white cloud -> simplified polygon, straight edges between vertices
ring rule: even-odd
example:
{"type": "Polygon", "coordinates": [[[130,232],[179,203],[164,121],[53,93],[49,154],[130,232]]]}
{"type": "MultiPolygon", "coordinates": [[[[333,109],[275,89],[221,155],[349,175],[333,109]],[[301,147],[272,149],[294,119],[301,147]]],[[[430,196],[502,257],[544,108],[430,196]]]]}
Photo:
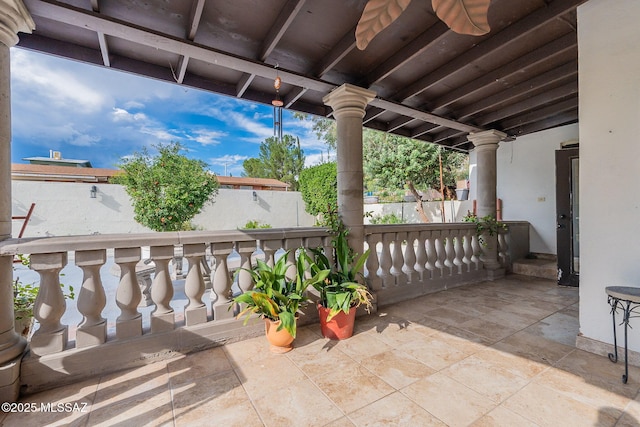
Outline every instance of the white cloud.
{"type": "Polygon", "coordinates": [[[11,60],[12,70],[20,70],[12,73],[13,82],[18,91],[25,91],[36,94],[40,97],[48,98],[48,102],[61,106],[76,106],[79,113],[93,112],[100,109],[104,104],[108,102],[108,98],[95,87],[79,80],[77,76],[60,67],[53,66],[46,61],[42,61],[39,57],[29,55],[19,50],[12,51],[11,60]]]}
{"type": "Polygon", "coordinates": [[[96,145],[96,143],[100,141],[100,138],[92,135],[84,134],[78,134],[77,136],[69,141],[70,144],[75,146],[86,147],[96,145]]]}
{"type": "Polygon", "coordinates": [[[218,165],[233,164],[237,164],[249,158],[250,157],[242,155],[234,154],[228,154],[223,156],[212,158],[209,161],[210,164],[218,165]]]}
{"type": "Polygon", "coordinates": [[[228,132],[223,131],[203,129],[193,131],[193,135],[188,135],[186,139],[192,140],[206,146],[207,145],[216,145],[220,144],[220,140],[225,138],[228,136],[228,132]]]}
{"type": "Polygon", "coordinates": [[[147,116],[143,113],[131,113],[124,109],[114,107],[111,114],[114,122],[130,122],[128,123],[136,122],[140,122],[147,121],[147,116]]]}
{"type": "Polygon", "coordinates": [[[164,141],[170,141],[179,139],[179,137],[173,134],[169,131],[161,128],[149,127],[144,127],[140,129],[139,128],[139,132],[145,134],[150,135],[159,140],[164,141]]]}
{"type": "Polygon", "coordinates": [[[146,105],[141,102],[133,100],[129,101],[128,101],[124,104],[125,108],[130,109],[141,109],[145,107],[145,106],[146,105]]]}
{"type": "Polygon", "coordinates": [[[258,121],[252,119],[238,112],[232,111],[227,114],[232,121],[234,125],[256,136],[253,138],[245,138],[247,141],[261,143],[267,138],[273,136],[273,128],[265,125],[258,121]]]}

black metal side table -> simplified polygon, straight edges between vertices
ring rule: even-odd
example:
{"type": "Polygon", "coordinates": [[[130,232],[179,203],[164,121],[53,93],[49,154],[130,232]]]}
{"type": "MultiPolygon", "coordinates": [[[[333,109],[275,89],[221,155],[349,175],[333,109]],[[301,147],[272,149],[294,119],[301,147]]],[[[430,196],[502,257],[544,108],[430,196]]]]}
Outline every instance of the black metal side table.
{"type": "Polygon", "coordinates": [[[615,318],[618,307],[622,308],[622,316],[623,314],[622,324],[624,324],[624,333],[625,369],[625,373],[622,377],[622,382],[627,384],[628,378],[628,337],[629,319],[632,317],[640,317],[639,311],[635,311],[640,307],[640,288],[620,286],[612,286],[605,289],[608,296],[608,303],[610,303],[613,322],[614,342],[614,352],[607,355],[612,362],[617,363],[618,359],[618,353],[616,327],[616,322],[615,318]]]}

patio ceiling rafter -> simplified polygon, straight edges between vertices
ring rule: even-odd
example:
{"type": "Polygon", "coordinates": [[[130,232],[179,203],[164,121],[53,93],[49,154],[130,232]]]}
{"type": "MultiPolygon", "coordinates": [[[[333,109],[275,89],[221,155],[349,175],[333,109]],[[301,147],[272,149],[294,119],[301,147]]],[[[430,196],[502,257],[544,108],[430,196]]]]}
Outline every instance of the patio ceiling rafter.
{"type": "Polygon", "coordinates": [[[492,128],[522,136],[524,127],[502,128],[503,123],[527,123],[526,130],[559,122],[551,116],[566,113],[577,89],[576,7],[586,0],[522,0],[516,3],[506,0],[492,0],[489,12],[490,33],[480,37],[466,36],[454,33],[438,20],[429,2],[412,1],[403,14],[375,38],[364,51],[356,48],[355,30],[367,0],[314,2],[303,0],[238,0],[231,2],[196,0],[147,0],[144,4],[93,0],[84,3],[76,0],[23,0],[36,24],[35,34],[21,35],[19,46],[247,100],[269,104],[273,98],[273,80],[277,73],[282,79],[281,95],[286,108],[331,118],[331,110],[321,101],[328,93],[346,82],[375,91],[377,96],[367,108],[363,123],[367,127],[466,151],[471,146],[465,142],[466,134],[492,128]]]}
{"type": "Polygon", "coordinates": [[[529,37],[533,32],[552,20],[556,20],[557,16],[574,10],[581,1],[577,0],[556,1],[524,18],[519,24],[508,27],[494,36],[481,42],[473,48],[469,54],[460,56],[437,70],[411,84],[398,94],[395,98],[403,102],[410,98],[414,97],[439,82],[457,73],[462,72],[465,68],[473,66],[475,62],[489,55],[499,52],[505,45],[515,43],[522,39],[529,37]]]}

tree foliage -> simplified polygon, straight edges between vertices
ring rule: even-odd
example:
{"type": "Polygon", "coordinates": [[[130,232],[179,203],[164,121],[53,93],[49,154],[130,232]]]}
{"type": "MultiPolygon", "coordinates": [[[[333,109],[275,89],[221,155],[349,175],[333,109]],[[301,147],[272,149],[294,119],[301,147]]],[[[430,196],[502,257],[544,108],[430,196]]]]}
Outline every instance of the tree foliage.
{"type": "Polygon", "coordinates": [[[123,161],[118,166],[125,172],[116,178],[116,182],[124,185],[128,194],[133,202],[136,222],[156,231],[176,231],[191,228],[190,221],[217,192],[218,182],[214,174],[208,171],[206,163],[195,159],[190,159],[181,154],[182,146],[176,142],[165,145],[154,145],[157,155],[151,155],[146,148],[123,161]]]}
{"type": "Polygon", "coordinates": [[[391,134],[373,131],[365,131],[363,152],[364,160],[364,172],[377,186],[390,189],[397,188],[403,188],[410,181],[414,186],[422,188],[440,188],[439,153],[442,157],[443,171],[443,181],[445,186],[454,185],[465,160],[466,155],[442,149],[436,145],[391,134]]]}
{"type": "Polygon", "coordinates": [[[294,191],[298,189],[298,179],[304,166],[304,152],[300,147],[300,143],[299,139],[291,135],[284,135],[281,141],[275,137],[268,138],[260,145],[258,158],[251,158],[244,161],[243,164],[244,171],[243,176],[258,178],[274,178],[289,184],[294,191]]]}
{"type": "Polygon", "coordinates": [[[324,214],[328,212],[330,207],[337,207],[337,169],[335,161],[305,168],[300,175],[300,191],[305,204],[305,210],[312,215],[324,214]]]}

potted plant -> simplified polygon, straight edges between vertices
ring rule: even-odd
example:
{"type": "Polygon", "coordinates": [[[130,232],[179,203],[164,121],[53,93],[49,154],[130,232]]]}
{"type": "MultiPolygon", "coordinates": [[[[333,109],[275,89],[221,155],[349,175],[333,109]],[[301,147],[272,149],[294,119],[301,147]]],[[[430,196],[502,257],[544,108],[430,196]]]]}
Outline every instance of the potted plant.
{"type": "Polygon", "coordinates": [[[330,270],[329,274],[324,281],[315,283],[314,287],[320,292],[320,299],[318,305],[318,309],[322,334],[326,337],[332,339],[343,339],[352,337],[357,307],[364,304],[366,311],[370,312],[372,296],[366,286],[358,282],[361,275],[361,271],[369,255],[369,249],[358,257],[348,245],[347,230],[341,229],[332,240],[332,244],[335,262],[331,263],[326,255],[320,248],[311,250],[315,257],[315,269],[330,270]]]}
{"type": "Polygon", "coordinates": [[[477,215],[468,211],[463,220],[465,222],[470,222],[476,224],[476,234],[478,237],[479,243],[483,246],[488,246],[483,236],[486,234],[490,236],[496,235],[503,231],[507,231],[507,225],[502,222],[497,220],[494,215],[487,215],[479,219],[477,215]]]}
{"type": "Polygon", "coordinates": [[[271,352],[282,353],[292,350],[292,343],[296,336],[296,327],[298,310],[309,300],[305,294],[308,287],[324,281],[330,271],[317,268],[302,249],[297,259],[295,277],[292,281],[285,276],[289,267],[286,262],[289,251],[280,257],[272,267],[259,259],[255,268],[248,270],[252,277],[254,284],[254,288],[234,298],[234,302],[245,305],[237,317],[239,318],[246,314],[245,325],[253,313],[264,318],[266,335],[271,345],[271,352]],[[306,271],[313,271],[314,275],[310,278],[305,278],[306,271]]]}

